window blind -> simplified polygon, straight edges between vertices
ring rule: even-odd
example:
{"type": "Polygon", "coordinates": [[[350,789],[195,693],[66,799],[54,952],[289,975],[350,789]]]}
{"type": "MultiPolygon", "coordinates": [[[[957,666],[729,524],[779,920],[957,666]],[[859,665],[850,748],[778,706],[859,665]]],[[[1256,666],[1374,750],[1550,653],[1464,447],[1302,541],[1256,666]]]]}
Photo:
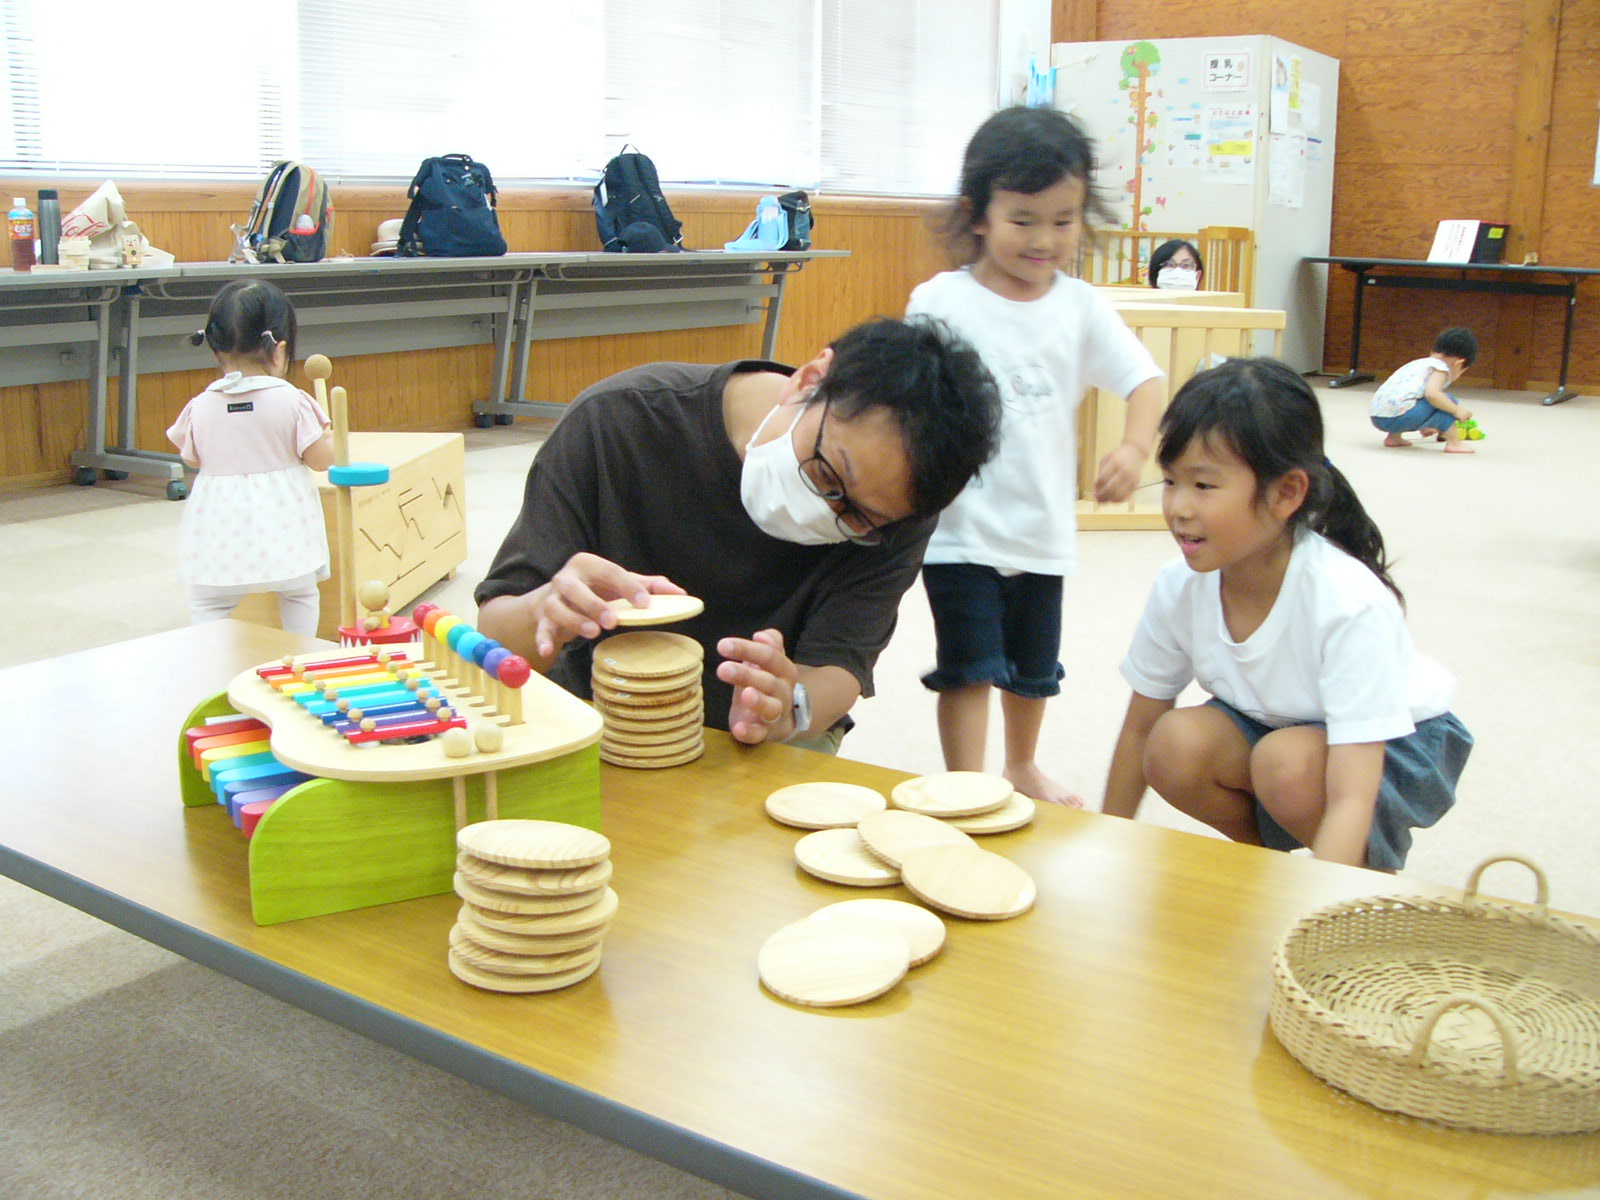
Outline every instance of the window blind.
{"type": "Polygon", "coordinates": [[[723,0],[460,0],[448,7],[425,0],[153,0],[130,26],[125,0],[4,0],[0,36],[4,56],[0,108],[0,172],[119,178],[259,179],[276,158],[301,158],[336,183],[409,180],[423,157],[462,151],[489,164],[498,181],[591,180],[626,142],[650,154],[668,184],[723,184],[948,195],[966,138],[995,104],[998,0],[785,0],[759,5],[723,0]]]}

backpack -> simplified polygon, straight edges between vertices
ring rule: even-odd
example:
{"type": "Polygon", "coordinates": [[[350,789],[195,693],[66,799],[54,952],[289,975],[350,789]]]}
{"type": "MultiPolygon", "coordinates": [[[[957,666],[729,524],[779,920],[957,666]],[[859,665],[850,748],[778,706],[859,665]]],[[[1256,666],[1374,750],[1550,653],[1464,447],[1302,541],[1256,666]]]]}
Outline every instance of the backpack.
{"type": "Polygon", "coordinates": [[[779,249],[786,251],[808,251],[813,243],[811,236],[815,223],[809,198],[805,191],[797,190],[780,195],[777,200],[787,219],[787,239],[779,249]]]}
{"type": "Polygon", "coordinates": [[[300,162],[281,160],[275,163],[260,188],[244,227],[232,226],[237,240],[229,261],[284,263],[310,263],[325,258],[333,223],[333,209],[326,183],[316,171],[300,162]]]}
{"type": "Polygon", "coordinates": [[[784,249],[790,235],[789,217],[777,196],[763,196],[758,200],[757,215],[740,238],[726,243],[724,249],[730,251],[761,250],[775,251],[784,249]]]}
{"type": "Polygon", "coordinates": [[[650,157],[624,147],[623,151],[609,161],[592,195],[599,236],[604,250],[612,252],[650,252],[682,249],[681,223],[674,216],[661,190],[656,169],[650,157]]]}
{"type": "Polygon", "coordinates": [[[397,257],[453,257],[496,256],[506,254],[507,247],[496,216],[497,192],[489,168],[462,153],[424,159],[406,192],[411,204],[403,220],[395,253],[397,257]]]}

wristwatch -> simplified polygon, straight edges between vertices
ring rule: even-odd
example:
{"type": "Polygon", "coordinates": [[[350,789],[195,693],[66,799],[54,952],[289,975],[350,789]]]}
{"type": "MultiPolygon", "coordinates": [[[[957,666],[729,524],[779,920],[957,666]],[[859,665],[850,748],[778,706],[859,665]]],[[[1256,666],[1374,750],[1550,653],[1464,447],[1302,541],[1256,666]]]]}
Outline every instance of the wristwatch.
{"type": "Polygon", "coordinates": [[[792,730],[786,741],[791,741],[809,731],[812,719],[812,711],[808,693],[804,684],[797,681],[793,686],[791,714],[792,730]]]}

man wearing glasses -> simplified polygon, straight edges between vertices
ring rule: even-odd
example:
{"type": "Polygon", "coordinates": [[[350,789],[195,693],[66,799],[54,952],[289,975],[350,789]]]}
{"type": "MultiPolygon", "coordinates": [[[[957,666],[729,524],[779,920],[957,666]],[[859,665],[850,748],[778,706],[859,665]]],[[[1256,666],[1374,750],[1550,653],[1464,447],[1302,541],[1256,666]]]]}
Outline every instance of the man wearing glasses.
{"type": "Polygon", "coordinates": [[[977,354],[938,324],[882,319],[852,329],[798,369],[756,360],[709,366],[666,363],[631,369],[589,388],[574,400],[530,467],[522,509],[477,593],[479,627],[569,690],[588,697],[593,640],[617,626],[611,598],[647,606],[649,594],[690,594],[705,601],[704,613],[673,627],[705,646],[706,722],[747,743],[783,741],[836,750],[855,699],[872,693],[872,666],[893,631],[900,598],[914,580],[939,512],[955,498],[996,447],[999,394],[977,354]]]}

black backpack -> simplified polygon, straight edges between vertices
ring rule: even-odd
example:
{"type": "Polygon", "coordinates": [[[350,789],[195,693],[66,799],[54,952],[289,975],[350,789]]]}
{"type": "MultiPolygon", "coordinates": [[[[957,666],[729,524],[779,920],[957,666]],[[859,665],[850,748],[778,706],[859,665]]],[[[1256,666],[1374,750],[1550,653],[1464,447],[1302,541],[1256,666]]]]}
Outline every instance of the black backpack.
{"type": "Polygon", "coordinates": [[[811,234],[815,224],[809,197],[804,190],[796,190],[776,197],[788,222],[788,239],[781,249],[785,251],[805,251],[810,249],[812,244],[811,234]]]}
{"type": "Polygon", "coordinates": [[[499,226],[496,209],[497,193],[489,168],[462,153],[424,159],[408,189],[409,208],[403,220],[395,256],[467,257],[505,255],[507,246],[499,226]]]}
{"type": "Polygon", "coordinates": [[[320,175],[309,166],[289,160],[276,161],[261,185],[244,228],[234,227],[237,242],[230,261],[285,263],[311,263],[325,258],[333,221],[333,211],[327,185],[320,175]]]}
{"type": "Polygon", "coordinates": [[[604,250],[615,252],[677,251],[682,249],[681,223],[675,218],[661,190],[657,171],[649,157],[636,151],[629,154],[627,146],[607,163],[601,180],[594,189],[593,200],[599,236],[604,250]]]}

